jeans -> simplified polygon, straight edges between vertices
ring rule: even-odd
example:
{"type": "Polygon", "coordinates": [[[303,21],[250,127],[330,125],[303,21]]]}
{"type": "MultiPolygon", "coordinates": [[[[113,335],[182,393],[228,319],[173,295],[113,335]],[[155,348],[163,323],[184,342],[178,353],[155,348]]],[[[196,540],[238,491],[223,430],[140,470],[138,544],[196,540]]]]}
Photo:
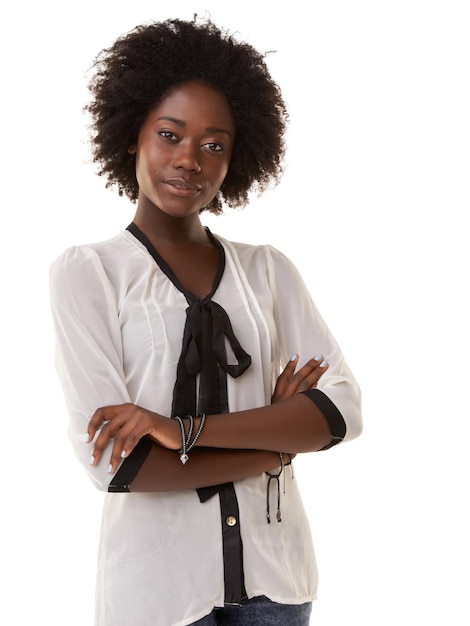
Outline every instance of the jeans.
{"type": "Polygon", "coordinates": [[[263,596],[245,601],[241,606],[226,606],[222,608],[216,608],[208,615],[197,621],[191,626],[308,626],[312,606],[311,602],[298,605],[291,605],[275,603],[263,596]]]}

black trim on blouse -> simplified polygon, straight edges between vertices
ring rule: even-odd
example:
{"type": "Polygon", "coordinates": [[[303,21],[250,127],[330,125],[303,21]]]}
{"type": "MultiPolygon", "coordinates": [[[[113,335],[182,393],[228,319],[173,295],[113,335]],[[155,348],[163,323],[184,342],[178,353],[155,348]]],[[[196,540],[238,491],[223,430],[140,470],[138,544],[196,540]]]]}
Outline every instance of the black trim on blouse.
{"type": "Polygon", "coordinates": [[[317,389],[311,389],[306,391],[302,392],[312,400],[322,412],[328,423],[332,437],[332,441],[320,450],[325,450],[341,442],[344,438],[346,434],[346,424],[342,415],[333,402],[321,391],[317,389]]]}
{"type": "MultiPolygon", "coordinates": [[[[211,292],[202,299],[185,289],[168,264],[161,256],[146,236],[135,223],[131,223],[126,229],[144,245],[162,271],[187,300],[186,319],[183,333],[182,350],[177,366],[171,413],[172,417],[178,416],[228,413],[227,374],[235,378],[240,376],[251,366],[251,357],[241,346],[233,331],[229,317],[223,308],[212,299],[221,281],[225,267],[225,252],[221,243],[205,228],[210,241],[218,249],[219,263],[211,292]],[[227,340],[236,359],[236,364],[228,364],[226,349],[227,340]],[[199,375],[199,391],[196,383],[199,375]]],[[[233,482],[197,489],[201,504],[219,493],[222,529],[225,597],[226,604],[239,604],[246,596],[244,582],[242,541],[240,531],[238,503],[234,486],[233,482]]],[[[113,492],[130,491],[129,486],[145,460],[150,448],[146,449],[149,441],[143,439],[123,462],[107,490],[113,492]]]]}
{"type": "Polygon", "coordinates": [[[211,292],[202,299],[184,288],[168,264],[161,256],[146,236],[135,224],[131,223],[127,228],[146,248],[160,268],[174,285],[185,297],[188,303],[186,322],[183,333],[182,349],[177,368],[177,376],[173,394],[172,417],[178,415],[182,418],[186,415],[217,414],[228,412],[227,385],[227,373],[234,378],[241,376],[251,364],[251,357],[242,347],[234,334],[229,317],[223,308],[211,299],[219,286],[225,267],[225,253],[222,245],[206,227],[206,232],[212,244],[217,248],[219,255],[219,264],[211,292]],[[228,364],[225,340],[229,343],[237,362],[233,364],[228,364]],[[197,378],[199,374],[199,393],[197,394],[197,378]],[[195,405],[198,395],[198,406],[195,405]]]}
{"type": "Polygon", "coordinates": [[[243,553],[243,549],[240,531],[240,516],[237,498],[233,482],[222,485],[223,489],[219,492],[222,530],[223,557],[224,571],[224,604],[240,604],[242,600],[246,599],[247,595],[244,584],[243,553]]]}
{"type": "Polygon", "coordinates": [[[108,492],[117,493],[130,492],[130,485],[135,478],[137,474],[147,457],[153,444],[150,439],[142,438],[135,447],[119,468],[108,487],[108,492]]]}

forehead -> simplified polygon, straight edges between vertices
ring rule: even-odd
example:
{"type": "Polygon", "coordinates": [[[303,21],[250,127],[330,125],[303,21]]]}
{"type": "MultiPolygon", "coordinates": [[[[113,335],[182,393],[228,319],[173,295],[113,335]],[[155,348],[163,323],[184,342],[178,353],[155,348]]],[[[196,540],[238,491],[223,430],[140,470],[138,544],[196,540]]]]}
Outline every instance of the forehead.
{"type": "Polygon", "coordinates": [[[172,88],[152,110],[149,115],[153,120],[162,117],[170,117],[182,121],[186,124],[195,123],[225,130],[232,134],[235,130],[235,124],[233,114],[229,102],[220,90],[200,82],[194,81],[172,88]]]}

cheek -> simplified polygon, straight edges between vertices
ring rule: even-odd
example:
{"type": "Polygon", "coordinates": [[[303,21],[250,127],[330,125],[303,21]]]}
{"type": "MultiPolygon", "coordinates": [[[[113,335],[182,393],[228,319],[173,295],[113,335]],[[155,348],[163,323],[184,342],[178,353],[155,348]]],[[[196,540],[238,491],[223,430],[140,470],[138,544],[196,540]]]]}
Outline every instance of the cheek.
{"type": "Polygon", "coordinates": [[[230,159],[226,159],[228,160],[221,166],[219,174],[219,183],[221,184],[225,179],[229,170],[230,164],[230,159]]]}
{"type": "Polygon", "coordinates": [[[136,155],[136,161],[135,165],[136,171],[136,177],[139,183],[152,178],[152,175],[156,168],[156,164],[155,159],[152,154],[147,151],[138,151],[136,155]]]}
{"type": "Polygon", "coordinates": [[[136,159],[135,166],[135,170],[137,182],[139,186],[140,187],[143,181],[143,169],[142,159],[137,156],[136,159]]]}

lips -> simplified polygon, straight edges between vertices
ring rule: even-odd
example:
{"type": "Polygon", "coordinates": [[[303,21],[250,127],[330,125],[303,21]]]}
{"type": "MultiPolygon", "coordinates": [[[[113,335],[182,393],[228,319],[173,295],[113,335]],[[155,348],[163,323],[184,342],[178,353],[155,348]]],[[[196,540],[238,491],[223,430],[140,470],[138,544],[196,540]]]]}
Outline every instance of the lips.
{"type": "Polygon", "coordinates": [[[189,180],[184,179],[182,178],[176,177],[172,178],[166,179],[162,182],[169,187],[184,192],[197,192],[201,189],[200,185],[189,180]]]}

